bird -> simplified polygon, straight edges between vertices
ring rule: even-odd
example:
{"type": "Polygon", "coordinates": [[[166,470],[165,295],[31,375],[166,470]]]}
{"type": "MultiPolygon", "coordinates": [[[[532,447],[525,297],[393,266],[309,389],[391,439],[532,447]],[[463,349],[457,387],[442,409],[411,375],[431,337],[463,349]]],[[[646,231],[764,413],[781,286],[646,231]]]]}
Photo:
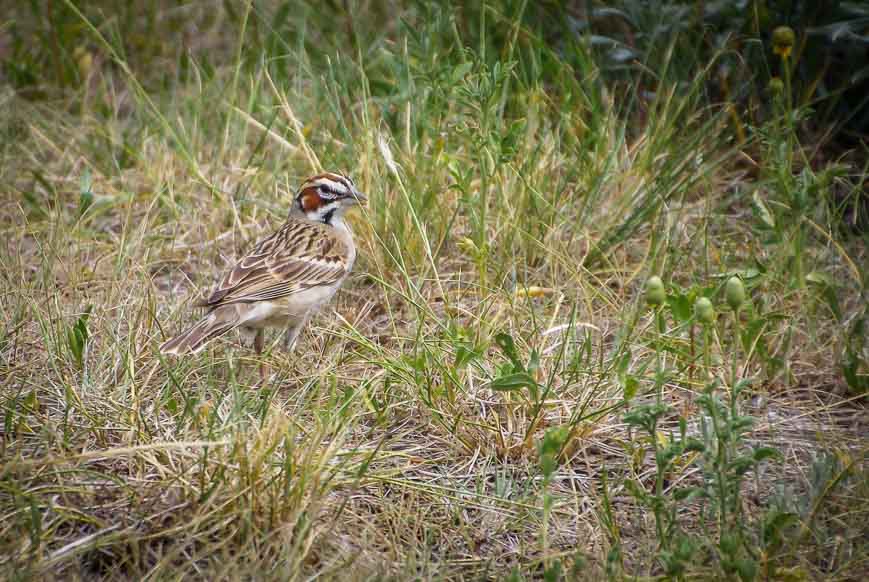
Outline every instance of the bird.
{"type": "MultiPolygon", "coordinates": [[[[194,306],[206,308],[207,314],[194,325],[160,346],[160,353],[179,356],[199,353],[209,342],[237,328],[248,342],[252,340],[257,355],[262,354],[265,328],[285,328],[284,348],[291,353],[298,338],[310,318],[317,310],[330,301],[352,270],[356,257],[356,249],[351,231],[345,221],[345,213],[352,208],[366,204],[367,196],[358,190],[350,177],[339,173],[325,172],[306,179],[297,191],[286,221],[280,229],[260,241],[228,271],[211,294],[194,306]]],[[[261,363],[260,374],[264,374],[261,363]]]]}

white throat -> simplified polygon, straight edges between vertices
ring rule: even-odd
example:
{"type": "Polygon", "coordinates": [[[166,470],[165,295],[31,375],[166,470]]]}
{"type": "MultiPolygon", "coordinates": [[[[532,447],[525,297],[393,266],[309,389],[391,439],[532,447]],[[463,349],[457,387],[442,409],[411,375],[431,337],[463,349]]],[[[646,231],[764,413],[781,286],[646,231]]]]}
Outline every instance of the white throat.
{"type": "Polygon", "coordinates": [[[336,231],[336,235],[345,243],[349,251],[348,264],[348,271],[351,269],[356,257],[356,250],[353,238],[352,232],[348,225],[344,220],[343,211],[335,215],[329,224],[336,231]]]}

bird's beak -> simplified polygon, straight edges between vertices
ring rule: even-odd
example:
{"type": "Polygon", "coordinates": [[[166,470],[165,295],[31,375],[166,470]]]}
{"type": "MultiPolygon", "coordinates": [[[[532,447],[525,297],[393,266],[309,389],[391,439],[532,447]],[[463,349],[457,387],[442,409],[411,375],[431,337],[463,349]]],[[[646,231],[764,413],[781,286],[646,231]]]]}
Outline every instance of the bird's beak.
{"type": "Polygon", "coordinates": [[[368,201],[368,197],[363,193],[357,190],[354,190],[353,195],[358,205],[365,206],[368,201]]]}

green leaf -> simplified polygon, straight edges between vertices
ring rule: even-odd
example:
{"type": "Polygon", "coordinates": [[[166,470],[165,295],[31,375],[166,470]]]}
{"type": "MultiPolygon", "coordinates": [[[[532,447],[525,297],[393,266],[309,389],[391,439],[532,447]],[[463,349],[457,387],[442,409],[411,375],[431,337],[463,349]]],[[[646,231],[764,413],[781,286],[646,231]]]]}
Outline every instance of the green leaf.
{"type": "Polygon", "coordinates": [[[73,326],[67,330],[67,339],[68,347],[74,361],[79,368],[82,368],[84,363],[85,350],[89,337],[89,333],[87,325],[88,319],[93,306],[89,305],[83,314],[78,318],[73,326]]]}
{"type": "Polygon", "coordinates": [[[464,345],[459,345],[456,351],[454,366],[457,370],[465,366],[470,362],[480,357],[480,353],[471,349],[464,345]]]}
{"type": "Polygon", "coordinates": [[[623,393],[625,401],[628,402],[635,397],[639,387],[639,380],[633,375],[627,374],[623,381],[623,393]]]}
{"type": "Polygon", "coordinates": [[[772,213],[761,198],[758,191],[755,191],[752,196],[752,201],[755,213],[764,225],[771,229],[774,229],[776,225],[775,219],[772,213]]]}
{"type": "Polygon", "coordinates": [[[738,396],[742,391],[751,386],[753,382],[753,378],[743,378],[736,383],[733,389],[734,393],[734,396],[738,396]]]}
{"type": "Polygon", "coordinates": [[[829,276],[822,272],[816,271],[812,271],[805,276],[806,282],[823,287],[824,286],[834,286],[833,280],[829,276]]]}
{"type": "Polygon", "coordinates": [[[544,582],[556,582],[562,579],[561,575],[562,567],[561,561],[558,558],[551,563],[549,567],[545,569],[544,574],[544,582]]]}
{"type": "Polygon", "coordinates": [[[728,279],[733,276],[737,276],[744,281],[746,281],[758,277],[762,272],[756,268],[747,268],[745,269],[740,269],[713,274],[712,277],[716,279],[728,279]]]}
{"type": "Polygon", "coordinates": [[[733,419],[731,423],[731,430],[735,433],[740,433],[745,431],[753,426],[755,422],[755,418],[748,416],[740,416],[733,419]]]}
{"type": "Polygon", "coordinates": [[[695,499],[705,496],[705,491],[699,487],[686,487],[682,488],[678,488],[673,492],[675,501],[684,501],[689,502],[695,499]]]}
{"type": "Polygon", "coordinates": [[[798,522],[798,517],[795,513],[782,511],[773,509],[764,516],[762,531],[763,541],[766,546],[770,548],[776,548],[780,546],[783,538],[784,530],[798,522]]]}
{"type": "Polygon", "coordinates": [[[728,464],[728,468],[732,471],[737,475],[742,475],[746,473],[754,464],[754,460],[748,456],[741,456],[736,458],[728,464]]]}
{"type": "Polygon", "coordinates": [[[528,361],[527,371],[531,373],[539,369],[540,363],[540,353],[536,350],[532,350],[530,356],[529,363],[528,361]]]}
{"type": "Polygon", "coordinates": [[[532,386],[537,387],[537,383],[530,375],[525,372],[518,372],[500,376],[491,382],[489,386],[492,389],[498,391],[513,391],[532,386]]]}
{"type": "Polygon", "coordinates": [[[535,403],[539,403],[540,396],[539,385],[535,382],[528,385],[528,390],[531,401],[535,403]]]}
{"type": "Polygon", "coordinates": [[[400,361],[406,364],[413,370],[417,372],[424,372],[427,370],[426,359],[423,354],[418,354],[416,355],[405,355],[401,356],[400,361]]]}
{"type": "Polygon", "coordinates": [[[672,315],[677,322],[684,323],[691,320],[693,313],[693,301],[689,295],[684,293],[672,293],[667,296],[666,301],[672,315]]]}
{"type": "Polygon", "coordinates": [[[495,336],[495,342],[513,365],[515,372],[524,371],[525,367],[522,363],[518,356],[513,338],[508,334],[504,333],[500,333],[495,336]]]}
{"type": "Polygon", "coordinates": [[[748,558],[740,558],[735,561],[736,569],[742,582],[749,582],[755,580],[757,573],[757,564],[755,560],[748,558]]]}
{"type": "Polygon", "coordinates": [[[705,446],[703,442],[698,439],[693,437],[689,437],[686,441],[684,450],[687,452],[702,452],[705,450],[705,446]]]}
{"type": "Polygon", "coordinates": [[[781,456],[780,452],[776,449],[772,447],[759,447],[754,450],[752,456],[755,462],[758,463],[766,459],[771,458],[780,458],[781,456]]]}
{"type": "Polygon", "coordinates": [[[626,373],[631,362],[632,354],[630,350],[626,349],[619,359],[616,365],[615,369],[618,376],[624,376],[626,373]]]}
{"type": "Polygon", "coordinates": [[[39,400],[35,390],[30,392],[23,402],[29,411],[33,412],[39,410],[39,400]]]}

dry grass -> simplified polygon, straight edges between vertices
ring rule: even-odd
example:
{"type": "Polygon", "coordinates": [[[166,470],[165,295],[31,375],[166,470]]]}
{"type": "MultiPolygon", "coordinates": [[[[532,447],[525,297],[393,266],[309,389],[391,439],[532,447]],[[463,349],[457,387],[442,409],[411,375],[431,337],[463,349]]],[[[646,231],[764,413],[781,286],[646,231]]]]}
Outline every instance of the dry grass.
{"type": "MultiPolygon", "coordinates": [[[[781,248],[757,238],[744,193],[754,187],[719,136],[724,119],[674,95],[661,97],[656,120],[627,137],[615,112],[594,107],[565,114],[566,96],[514,86],[532,121],[500,162],[490,162],[495,145],[474,142],[474,108],[452,102],[435,111],[422,90],[390,107],[365,91],[344,93],[324,80],[354,67],[316,74],[304,69],[274,86],[266,69],[229,66],[162,91],[142,89],[101,50],[85,84],[52,102],[30,102],[2,88],[2,266],[0,572],[7,579],[310,579],[503,579],[512,571],[534,579],[560,557],[567,575],[577,554],[585,558],[578,580],[622,576],[607,554],[619,546],[625,572],[647,577],[660,573],[653,517],[623,487],[627,478],[651,487],[656,471],[645,440],[624,423],[624,353],[627,372],[639,379],[639,402],[653,397],[655,322],[642,306],[641,283],[649,273],[663,273],[674,288],[715,289],[726,272],[764,267],[750,285],[754,306],[745,317],[763,320],[764,356],[733,351],[723,313],[710,372],[727,386],[734,356],[742,377],[757,378],[742,410],[758,419],[745,444],[775,446],[783,460],[764,463],[743,485],[748,529],[754,531],[773,499],[809,504],[780,561],[794,575],[856,579],[866,572],[866,419],[863,396],[849,394],[839,368],[847,330],[862,309],[866,246],[857,239],[813,237],[806,261],[835,282],[842,318],[837,321],[815,287],[791,287],[781,248]],[[190,305],[251,242],[280,225],[295,184],[320,165],[348,171],[372,198],[371,208],[353,220],[361,254],[356,273],[333,304],[313,321],[292,358],[274,347],[263,356],[272,376],[261,383],[253,353],[231,337],[196,357],[167,361],[155,347],[196,317],[190,305]],[[507,359],[494,341],[500,332],[511,334],[523,359],[540,354],[536,380],[551,389],[538,404],[527,393],[491,390],[507,359]],[[547,429],[570,428],[556,473],[545,486],[537,451],[547,429]],[[836,457],[840,471],[813,497],[812,465],[824,452],[836,457]],[[88,340],[80,363],[69,343],[73,328],[88,308],[88,340]],[[489,197],[481,244],[476,197],[484,187],[489,197]],[[542,509],[547,491],[555,501],[548,513],[542,509]],[[638,211],[635,226],[618,231],[638,211]]],[[[702,415],[695,400],[704,387],[688,326],[666,333],[664,400],[675,407],[660,430],[674,429],[679,413],[695,435],[702,415]]],[[[680,506],[687,529],[712,539],[701,502],[680,506]]],[[[673,485],[699,482],[702,467],[689,461],[672,472],[673,485]]],[[[692,576],[717,576],[714,560],[697,560],[692,576]]]]}

